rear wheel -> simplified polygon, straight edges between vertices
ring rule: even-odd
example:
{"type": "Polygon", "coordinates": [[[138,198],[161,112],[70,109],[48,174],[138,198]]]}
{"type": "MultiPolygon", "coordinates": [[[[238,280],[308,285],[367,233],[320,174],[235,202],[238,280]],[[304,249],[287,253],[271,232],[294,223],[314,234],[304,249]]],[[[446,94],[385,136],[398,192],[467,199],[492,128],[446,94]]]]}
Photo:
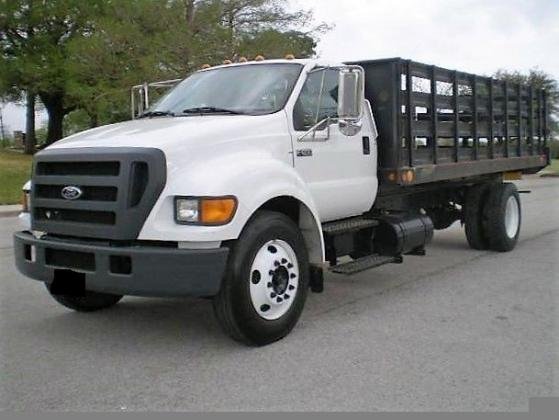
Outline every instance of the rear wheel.
{"type": "Polygon", "coordinates": [[[485,200],[490,189],[490,186],[486,184],[479,184],[471,187],[467,190],[463,214],[465,226],[465,232],[468,243],[472,249],[481,250],[485,250],[489,249],[489,241],[483,221],[484,213],[485,200]]]}
{"type": "Polygon", "coordinates": [[[520,198],[516,186],[510,182],[493,186],[489,192],[486,205],[484,211],[484,228],[488,235],[490,249],[501,252],[507,252],[512,250],[516,245],[520,233],[521,221],[521,207],[520,198]]]}
{"type": "Polygon", "coordinates": [[[52,293],[50,286],[46,284],[48,290],[51,295],[57,302],[66,307],[79,312],[91,312],[107,308],[115,305],[121,300],[123,296],[89,291],[85,291],[83,295],[79,296],[56,294],[52,293]]]}
{"type": "Polygon", "coordinates": [[[308,290],[309,272],[307,253],[302,236],[297,226],[285,215],[268,211],[261,211],[252,219],[232,247],[226,275],[219,294],[214,299],[214,311],[224,331],[236,340],[251,345],[265,345],[281,339],[290,332],[297,322],[304,306],[308,290]]]}

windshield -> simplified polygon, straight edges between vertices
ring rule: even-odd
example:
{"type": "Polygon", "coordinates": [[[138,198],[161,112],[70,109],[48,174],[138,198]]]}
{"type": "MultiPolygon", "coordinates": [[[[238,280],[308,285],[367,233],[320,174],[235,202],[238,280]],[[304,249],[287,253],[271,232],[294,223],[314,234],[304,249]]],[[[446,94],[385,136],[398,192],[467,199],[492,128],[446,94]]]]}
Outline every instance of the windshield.
{"type": "Polygon", "coordinates": [[[261,115],[274,113],[282,109],[285,105],[302,69],[303,65],[295,64],[265,64],[224,67],[195,73],[183,81],[157,102],[146,114],[153,116],[164,115],[181,115],[215,113],[261,115]]]}

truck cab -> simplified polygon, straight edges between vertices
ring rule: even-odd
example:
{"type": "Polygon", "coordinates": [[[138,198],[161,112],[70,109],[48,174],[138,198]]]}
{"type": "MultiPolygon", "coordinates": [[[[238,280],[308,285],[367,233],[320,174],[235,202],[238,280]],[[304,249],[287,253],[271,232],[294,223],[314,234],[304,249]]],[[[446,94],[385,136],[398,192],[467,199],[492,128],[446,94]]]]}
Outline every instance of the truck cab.
{"type": "MultiPolygon", "coordinates": [[[[362,65],[290,59],[243,62],[199,70],[183,80],[135,119],[82,132],[59,141],[35,155],[27,227],[15,235],[16,265],[25,276],[44,282],[50,294],[61,304],[78,311],[94,311],[114,305],[125,295],[163,297],[190,296],[211,298],[220,324],[232,338],[251,345],[268,344],[285,336],[296,325],[309,291],[322,292],[324,268],[347,275],[387,263],[402,262],[403,254],[422,255],[434,232],[433,220],[442,212],[451,223],[462,217],[468,187],[494,181],[502,172],[453,184],[446,182],[443,191],[433,182],[416,203],[435,199],[432,207],[395,199],[417,194],[419,190],[390,189],[379,205],[379,150],[377,142],[398,143],[400,139],[378,138],[371,97],[365,98],[366,75],[362,65]]],[[[520,201],[510,187],[504,195],[516,197],[501,224],[509,223],[509,240],[516,243],[520,226],[520,201]]],[[[397,169],[397,180],[407,181],[411,168],[397,169]]]]}

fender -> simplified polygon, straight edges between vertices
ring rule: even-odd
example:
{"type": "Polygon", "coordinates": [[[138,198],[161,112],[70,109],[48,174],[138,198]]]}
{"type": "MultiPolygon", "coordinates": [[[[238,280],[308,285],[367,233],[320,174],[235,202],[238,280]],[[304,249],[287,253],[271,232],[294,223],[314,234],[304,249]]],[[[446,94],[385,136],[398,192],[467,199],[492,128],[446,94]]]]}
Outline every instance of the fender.
{"type": "Polygon", "coordinates": [[[324,247],[319,216],[307,186],[289,163],[290,154],[285,161],[276,158],[277,154],[261,149],[251,150],[244,149],[236,152],[215,154],[211,159],[200,159],[193,156],[186,168],[173,171],[168,177],[168,182],[166,187],[147,220],[139,236],[140,240],[162,240],[177,241],[215,243],[216,248],[221,241],[237,239],[247,222],[260,207],[271,199],[284,196],[293,197],[301,203],[300,214],[300,227],[305,237],[311,262],[320,263],[324,262],[324,247]],[[174,220],[174,198],[178,195],[201,196],[212,196],[233,195],[237,197],[238,207],[233,219],[228,225],[211,227],[182,225],[176,224],[174,220]]]}

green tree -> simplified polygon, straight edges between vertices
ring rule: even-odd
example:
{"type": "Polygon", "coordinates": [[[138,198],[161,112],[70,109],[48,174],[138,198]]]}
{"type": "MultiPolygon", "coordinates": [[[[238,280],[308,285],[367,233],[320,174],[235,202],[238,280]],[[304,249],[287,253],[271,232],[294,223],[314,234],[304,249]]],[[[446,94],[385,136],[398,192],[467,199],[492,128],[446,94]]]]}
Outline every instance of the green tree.
{"type": "Polygon", "coordinates": [[[67,48],[70,41],[93,31],[94,17],[103,11],[103,0],[90,0],[86,2],[79,0],[0,0],[0,42],[2,75],[1,94],[13,95],[15,91],[26,91],[28,103],[33,104],[35,96],[39,97],[49,115],[47,135],[47,142],[51,143],[62,137],[64,116],[75,108],[76,104],[68,94],[69,72],[71,58],[67,48]]]}
{"type": "Polygon", "coordinates": [[[318,36],[331,28],[323,23],[314,24],[312,12],[307,10],[288,11],[288,0],[175,0],[170,3],[169,27],[175,28],[168,42],[169,47],[163,57],[163,67],[175,75],[180,74],[184,75],[198,68],[205,63],[215,64],[227,59],[233,60],[241,56],[253,57],[261,54],[267,57],[282,57],[288,53],[303,58],[314,56],[318,36]]]}
{"type": "MultiPolygon", "coordinates": [[[[80,110],[87,115],[89,127],[129,118],[130,86],[146,81],[185,77],[205,63],[215,64],[244,55],[251,57],[260,54],[270,57],[283,57],[287,52],[301,58],[315,55],[316,36],[329,28],[323,24],[313,25],[311,12],[304,10],[289,11],[285,0],[0,0],[0,96],[8,99],[27,98],[30,122],[34,113],[34,102],[37,97],[49,113],[47,140],[49,144],[63,137],[64,117],[75,110],[80,110]]],[[[73,121],[67,128],[77,126],[73,121]]],[[[82,112],[78,121],[83,124],[82,112]]]]}
{"type": "Polygon", "coordinates": [[[286,13],[284,0],[174,0],[164,1],[142,0],[129,0],[109,3],[105,6],[105,13],[95,23],[95,30],[72,41],[69,47],[73,61],[70,67],[70,94],[77,100],[79,108],[86,111],[90,118],[90,127],[129,118],[129,98],[131,86],[146,81],[185,77],[205,63],[217,64],[228,58],[235,58],[243,55],[251,57],[261,54],[271,57],[282,57],[289,52],[301,58],[315,55],[316,36],[329,28],[322,23],[313,27],[309,23],[313,15],[309,12],[286,13]],[[308,28],[306,32],[294,30],[304,25],[308,28]]]}
{"type": "Polygon", "coordinates": [[[171,40],[169,34],[175,32],[169,21],[171,13],[165,2],[149,0],[109,1],[105,6],[105,13],[97,18],[94,31],[71,41],[68,47],[72,58],[68,72],[68,92],[80,109],[86,112],[89,117],[89,126],[94,127],[103,123],[120,121],[129,118],[130,87],[143,81],[165,78],[171,73],[161,65],[171,40]]]}

